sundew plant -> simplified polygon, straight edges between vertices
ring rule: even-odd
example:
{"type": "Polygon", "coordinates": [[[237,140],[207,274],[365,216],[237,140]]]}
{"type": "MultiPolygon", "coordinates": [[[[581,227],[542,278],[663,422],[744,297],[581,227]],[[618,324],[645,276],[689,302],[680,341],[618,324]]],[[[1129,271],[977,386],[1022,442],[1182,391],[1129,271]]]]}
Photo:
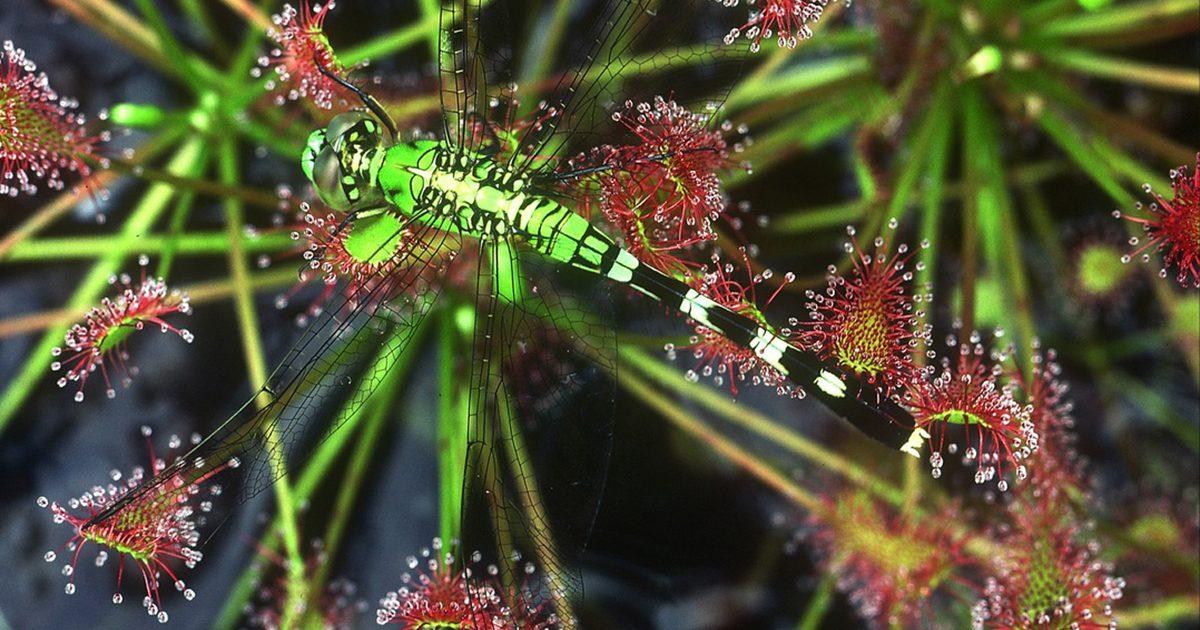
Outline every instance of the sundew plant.
{"type": "Polygon", "coordinates": [[[1200,623],[1200,26],[1196,0],[329,0],[6,0],[0,10],[0,546],[8,577],[0,595],[0,628],[564,628],[1186,628],[1200,623]]]}

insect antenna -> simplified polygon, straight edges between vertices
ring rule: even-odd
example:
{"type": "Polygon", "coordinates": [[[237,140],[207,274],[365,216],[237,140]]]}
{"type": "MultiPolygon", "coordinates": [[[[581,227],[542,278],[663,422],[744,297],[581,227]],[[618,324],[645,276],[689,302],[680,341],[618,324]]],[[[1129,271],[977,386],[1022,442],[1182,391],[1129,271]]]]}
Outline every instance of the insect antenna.
{"type": "MultiPolygon", "coordinates": [[[[390,140],[395,141],[398,136],[398,132],[394,121],[386,112],[378,101],[359,87],[332,73],[320,63],[315,63],[318,70],[328,78],[356,95],[364,104],[382,123],[388,129],[390,140]]],[[[314,62],[317,61],[314,55],[314,62]]]]}

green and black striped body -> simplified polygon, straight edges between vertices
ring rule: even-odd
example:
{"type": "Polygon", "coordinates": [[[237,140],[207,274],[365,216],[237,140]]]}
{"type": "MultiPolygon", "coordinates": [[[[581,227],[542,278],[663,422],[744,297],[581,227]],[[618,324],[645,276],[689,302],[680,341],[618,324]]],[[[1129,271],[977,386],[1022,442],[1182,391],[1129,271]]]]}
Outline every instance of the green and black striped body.
{"type": "Polygon", "coordinates": [[[878,398],[874,392],[860,392],[858,378],[789,343],[755,321],[721,305],[681,281],[644,264],[584,218],[548,194],[538,192],[528,179],[481,154],[458,151],[439,141],[425,140],[361,148],[353,139],[333,144],[312,139],[306,162],[319,161],[319,151],[339,147],[340,177],[336,180],[342,191],[321,190],[321,182],[314,178],[323,199],[343,197],[353,204],[385,200],[389,211],[401,213],[412,220],[448,225],[464,236],[480,239],[519,239],[549,259],[587,271],[632,288],[680,312],[744,348],[806,390],[865,433],[889,445],[916,456],[923,437],[912,429],[907,413],[888,398],[878,398]]]}

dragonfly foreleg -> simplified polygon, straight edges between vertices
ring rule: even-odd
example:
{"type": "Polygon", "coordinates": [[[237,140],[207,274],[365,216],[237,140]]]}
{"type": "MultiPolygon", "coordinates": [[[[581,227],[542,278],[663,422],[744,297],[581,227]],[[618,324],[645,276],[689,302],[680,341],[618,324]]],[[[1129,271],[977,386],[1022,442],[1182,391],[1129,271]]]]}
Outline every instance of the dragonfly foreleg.
{"type": "Polygon", "coordinates": [[[393,142],[398,138],[398,132],[394,121],[386,112],[377,100],[360,88],[331,72],[321,63],[318,57],[314,53],[314,66],[326,77],[355,94],[374,115],[379,119],[389,132],[389,137],[393,142]]]}

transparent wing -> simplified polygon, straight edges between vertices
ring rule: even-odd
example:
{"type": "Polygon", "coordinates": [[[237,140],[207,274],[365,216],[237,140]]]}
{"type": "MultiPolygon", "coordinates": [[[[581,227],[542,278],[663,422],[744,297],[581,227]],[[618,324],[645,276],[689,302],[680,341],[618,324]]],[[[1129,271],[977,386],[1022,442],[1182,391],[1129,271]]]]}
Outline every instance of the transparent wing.
{"type": "Polygon", "coordinates": [[[582,583],[576,568],[596,514],[603,489],[611,445],[615,390],[615,329],[600,323],[611,317],[606,286],[592,275],[543,260],[534,252],[518,256],[516,245],[484,243],[485,266],[479,277],[478,297],[465,471],[462,533],[465,550],[493,550],[485,556],[519,584],[528,577],[523,570],[527,560],[536,567],[530,586],[535,596],[548,597],[563,627],[573,627],[569,603],[582,595],[582,583]],[[513,552],[521,553],[523,560],[514,562],[513,552]]]}
{"type": "Polygon", "coordinates": [[[496,132],[511,134],[502,144],[505,162],[519,171],[553,169],[556,158],[620,139],[623,129],[612,120],[612,113],[626,102],[649,102],[656,96],[670,97],[687,108],[717,116],[747,57],[746,45],[724,46],[721,8],[716,3],[655,0],[587,0],[567,5],[557,1],[518,3],[501,0],[450,0],[442,4],[442,49],[439,63],[442,80],[442,105],[448,141],[462,152],[478,151],[495,141],[496,132]],[[514,48],[512,32],[534,33],[531,39],[514,48]]]}
{"type": "Polygon", "coordinates": [[[367,367],[392,364],[388,359],[401,355],[436,301],[448,252],[459,252],[462,243],[434,220],[424,223],[416,213],[397,233],[410,230],[394,264],[365,283],[361,290],[335,298],[323,315],[313,322],[256,394],[209,435],[155,478],[90,520],[88,526],[109,519],[129,503],[167,483],[185,483],[236,457],[244,482],[235,502],[240,504],[272,485],[284,472],[304,461],[316,445],[337,430],[365,401],[385,377],[385,369],[367,367]],[[385,347],[382,336],[391,334],[397,339],[385,347]]]}
{"type": "Polygon", "coordinates": [[[441,100],[445,141],[461,155],[478,150],[489,141],[490,131],[485,123],[489,112],[513,100],[512,51],[507,2],[500,0],[443,0],[440,13],[440,45],[438,65],[441,82],[441,100]]]}
{"type": "Polygon", "coordinates": [[[556,157],[565,157],[605,143],[619,142],[629,133],[612,119],[612,114],[627,103],[650,103],[656,95],[671,99],[691,110],[707,113],[713,121],[721,115],[721,108],[743,68],[747,48],[724,46],[718,3],[659,0],[599,0],[571,13],[559,50],[548,53],[553,60],[546,75],[521,84],[524,95],[537,94],[539,109],[526,115],[539,123],[522,128],[521,149],[513,152],[510,162],[518,169],[548,170],[554,167],[556,157]]]}

